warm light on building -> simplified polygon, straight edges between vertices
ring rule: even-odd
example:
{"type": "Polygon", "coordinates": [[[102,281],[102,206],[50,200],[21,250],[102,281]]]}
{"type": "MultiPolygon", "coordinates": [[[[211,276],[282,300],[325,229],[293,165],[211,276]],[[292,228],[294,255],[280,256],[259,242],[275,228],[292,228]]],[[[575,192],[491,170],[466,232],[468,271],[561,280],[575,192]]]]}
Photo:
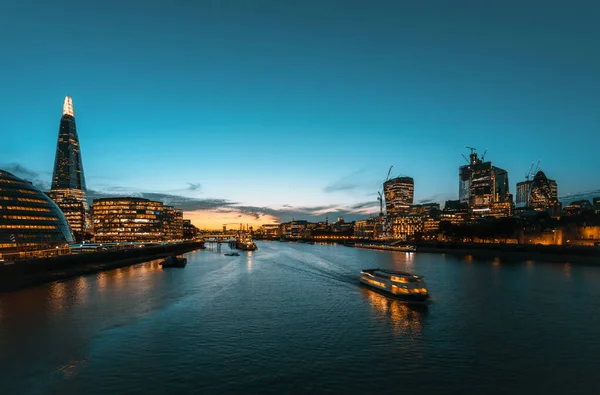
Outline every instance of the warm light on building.
{"type": "Polygon", "coordinates": [[[54,255],[68,247],[68,243],[74,240],[64,215],[54,202],[46,195],[27,181],[22,180],[7,172],[0,170],[0,258],[15,258],[33,255],[41,256],[48,255],[54,255]]]}
{"type": "Polygon", "coordinates": [[[63,212],[77,241],[81,241],[89,226],[88,213],[89,208],[86,196],[86,187],[79,142],[74,115],[72,98],[68,96],[64,100],[62,116],[60,122],[51,189],[49,195],[63,212]]]}
{"type": "Polygon", "coordinates": [[[384,191],[386,211],[388,215],[401,214],[407,213],[409,208],[413,203],[414,195],[414,181],[412,177],[397,177],[384,182],[384,191]]]}
{"type": "Polygon", "coordinates": [[[169,206],[165,207],[163,203],[141,198],[106,198],[94,200],[92,207],[92,214],[94,233],[94,238],[97,243],[106,242],[153,242],[179,240],[183,239],[183,226],[182,211],[169,206]]]}

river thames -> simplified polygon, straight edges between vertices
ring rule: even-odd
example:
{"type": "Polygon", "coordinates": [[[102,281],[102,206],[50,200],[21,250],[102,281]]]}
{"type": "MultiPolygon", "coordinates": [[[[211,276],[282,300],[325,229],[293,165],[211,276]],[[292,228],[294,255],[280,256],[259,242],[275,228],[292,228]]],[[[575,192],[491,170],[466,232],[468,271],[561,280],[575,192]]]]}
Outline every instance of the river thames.
{"type": "Polygon", "coordinates": [[[230,247],[191,252],[185,269],[160,269],[159,260],[0,295],[0,393],[5,394],[201,394],[298,393],[521,394],[600,394],[600,268],[541,262],[476,261],[444,255],[374,251],[334,245],[258,242],[259,250],[236,257],[223,256],[230,247]],[[394,301],[358,285],[359,270],[368,266],[404,270],[423,275],[434,300],[426,307],[417,307],[394,301]]]}

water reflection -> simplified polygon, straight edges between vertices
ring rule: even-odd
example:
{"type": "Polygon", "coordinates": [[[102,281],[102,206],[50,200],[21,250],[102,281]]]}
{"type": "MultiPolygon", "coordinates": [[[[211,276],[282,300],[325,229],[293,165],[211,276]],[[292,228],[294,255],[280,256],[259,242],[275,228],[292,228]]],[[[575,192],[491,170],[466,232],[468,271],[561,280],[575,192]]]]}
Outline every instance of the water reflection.
{"type": "Polygon", "coordinates": [[[570,278],[572,274],[572,265],[569,263],[567,263],[563,265],[562,272],[565,278],[570,278]]]}
{"type": "Polygon", "coordinates": [[[366,288],[361,288],[361,292],[380,317],[387,317],[392,325],[396,334],[406,334],[414,336],[418,335],[422,332],[424,319],[428,309],[426,304],[414,304],[404,303],[398,300],[387,297],[379,293],[366,288]]]}
{"type": "Polygon", "coordinates": [[[252,270],[253,260],[253,256],[252,251],[249,251],[247,255],[247,266],[248,272],[251,272],[252,270]]]}

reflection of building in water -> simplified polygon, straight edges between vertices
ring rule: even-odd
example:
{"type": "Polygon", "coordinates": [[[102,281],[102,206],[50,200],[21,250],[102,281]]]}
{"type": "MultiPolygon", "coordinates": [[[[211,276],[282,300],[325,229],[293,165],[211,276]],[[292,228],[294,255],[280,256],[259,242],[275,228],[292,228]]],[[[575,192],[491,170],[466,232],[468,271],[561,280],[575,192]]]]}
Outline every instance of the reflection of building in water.
{"type": "Polygon", "coordinates": [[[413,305],[401,302],[397,300],[389,298],[381,294],[366,288],[362,288],[362,291],[371,305],[379,315],[383,316],[388,318],[396,331],[401,333],[420,334],[422,330],[423,319],[426,312],[426,305],[413,305]]]}

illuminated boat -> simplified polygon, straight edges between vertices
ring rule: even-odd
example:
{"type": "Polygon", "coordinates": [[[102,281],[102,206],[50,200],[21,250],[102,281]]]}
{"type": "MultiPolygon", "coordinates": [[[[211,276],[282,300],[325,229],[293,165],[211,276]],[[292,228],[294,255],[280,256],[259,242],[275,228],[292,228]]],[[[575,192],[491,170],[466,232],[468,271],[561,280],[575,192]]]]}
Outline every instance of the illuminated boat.
{"type": "Polygon", "coordinates": [[[429,294],[422,276],[418,276],[410,273],[397,271],[392,271],[376,268],[378,269],[363,269],[361,272],[360,283],[361,283],[379,292],[402,300],[414,302],[424,302],[428,300],[429,294]]]}

